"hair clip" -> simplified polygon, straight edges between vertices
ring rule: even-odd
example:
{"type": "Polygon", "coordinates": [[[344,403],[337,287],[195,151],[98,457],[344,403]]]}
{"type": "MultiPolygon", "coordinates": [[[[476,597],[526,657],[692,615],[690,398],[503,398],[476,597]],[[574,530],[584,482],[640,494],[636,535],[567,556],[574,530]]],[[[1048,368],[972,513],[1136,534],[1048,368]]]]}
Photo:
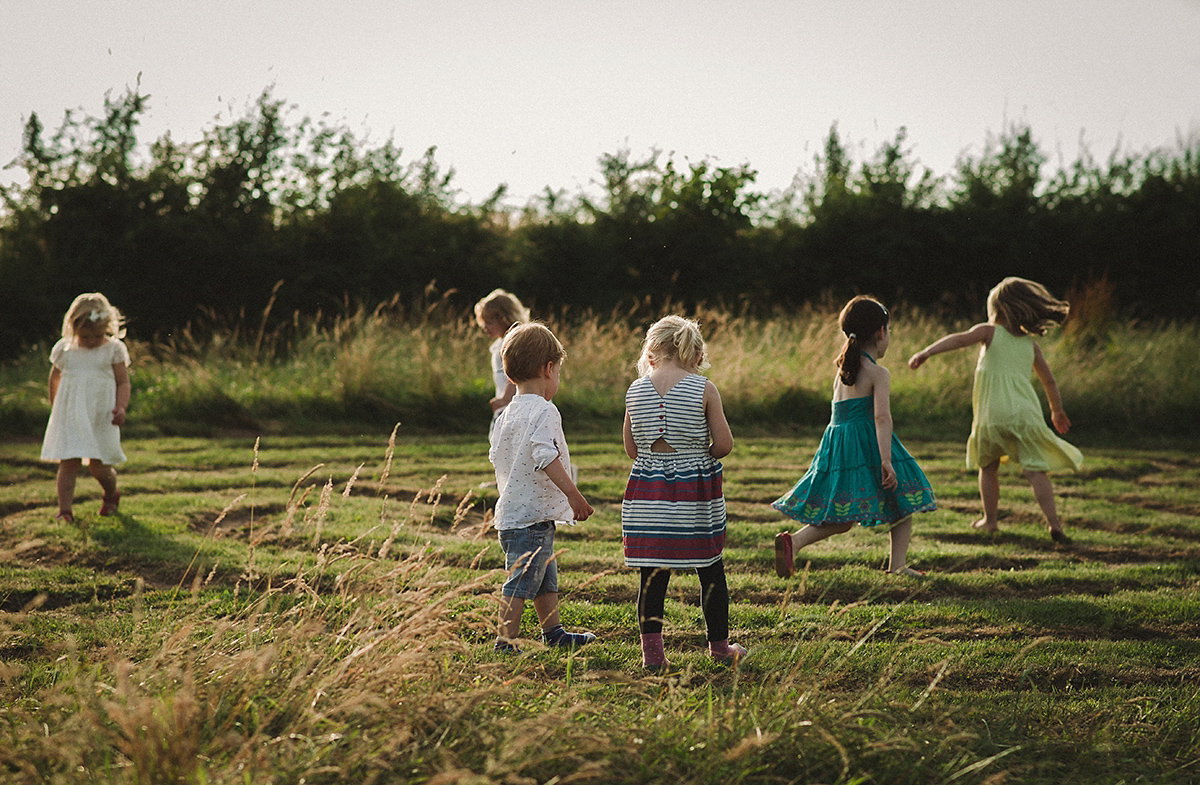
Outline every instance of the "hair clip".
{"type": "Polygon", "coordinates": [[[855,332],[851,332],[849,333],[848,334],[848,339],[853,340],[857,340],[857,336],[855,332]]]}
{"type": "Polygon", "coordinates": [[[88,314],[87,318],[92,322],[97,322],[104,318],[105,315],[99,310],[94,309],[88,314]]]}

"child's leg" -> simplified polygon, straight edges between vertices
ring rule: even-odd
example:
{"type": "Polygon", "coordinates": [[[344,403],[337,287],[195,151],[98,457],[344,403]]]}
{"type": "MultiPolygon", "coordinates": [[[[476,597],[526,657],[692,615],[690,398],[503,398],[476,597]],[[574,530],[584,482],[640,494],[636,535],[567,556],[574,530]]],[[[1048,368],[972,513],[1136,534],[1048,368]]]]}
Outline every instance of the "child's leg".
{"type": "Polygon", "coordinates": [[[908,516],[895,524],[889,531],[890,552],[888,572],[896,573],[904,572],[906,568],[906,560],[911,537],[912,517],[908,516]]]}
{"type": "Polygon", "coordinates": [[[1043,471],[1024,471],[1025,476],[1034,492],[1035,498],[1045,517],[1052,536],[1056,533],[1062,534],[1061,523],[1057,515],[1053,487],[1047,473],[1043,471]]]}
{"type": "Polygon", "coordinates": [[[702,595],[702,611],[706,625],[706,639],[710,642],[728,640],[728,615],[729,595],[723,560],[709,566],[696,569],[700,580],[702,595]]]}
{"type": "Polygon", "coordinates": [[[782,577],[788,577],[794,574],[794,554],[798,550],[835,534],[847,532],[853,527],[853,522],[844,524],[806,525],[794,533],[783,532],[777,535],[774,540],[775,562],[776,574],[782,577]]]}
{"type": "Polygon", "coordinates": [[[117,475],[115,468],[96,459],[91,459],[88,465],[89,471],[102,487],[103,493],[103,501],[101,509],[101,515],[110,515],[116,513],[119,499],[119,495],[117,483],[117,475]]]}
{"type": "Polygon", "coordinates": [[[641,648],[644,667],[656,671],[667,667],[669,663],[665,655],[662,632],[665,612],[665,599],[670,577],[670,569],[658,567],[641,567],[639,578],[639,588],[636,607],[638,616],[641,648]]]}
{"type": "Polygon", "coordinates": [[[501,596],[498,630],[497,634],[498,644],[503,643],[514,645],[520,635],[520,624],[526,601],[521,597],[501,596]]]}
{"type": "Polygon", "coordinates": [[[702,591],[702,610],[706,625],[706,637],[708,641],[710,654],[716,661],[737,663],[747,652],[745,648],[729,642],[728,624],[729,606],[729,596],[723,560],[709,566],[697,569],[702,591]]]}
{"type": "Polygon", "coordinates": [[[532,554],[532,559],[529,569],[531,576],[541,574],[541,580],[536,586],[533,602],[542,630],[542,642],[548,645],[567,648],[586,644],[596,640],[596,635],[587,632],[579,633],[568,632],[562,627],[559,611],[559,595],[557,577],[557,563],[553,548],[554,525],[550,523],[549,530],[542,539],[538,550],[532,554]]]}
{"type": "Polygon", "coordinates": [[[996,460],[990,464],[980,468],[978,481],[984,517],[972,523],[972,528],[988,531],[998,531],[999,469],[1000,460],[996,460]]]}
{"type": "Polygon", "coordinates": [[[596,636],[589,632],[569,632],[564,629],[560,620],[558,594],[557,590],[541,594],[534,598],[534,606],[539,618],[542,628],[542,640],[546,645],[566,648],[581,646],[596,640],[596,636]]]}
{"type": "MultiPolygon", "coordinates": [[[[510,573],[501,589],[500,612],[497,636],[497,649],[515,649],[515,642],[520,636],[520,624],[526,597],[537,596],[538,587],[543,585],[553,543],[553,523],[540,523],[532,526],[516,529],[498,531],[498,538],[505,555],[505,564],[510,573]]],[[[557,584],[545,588],[557,593],[557,584]]]]}
{"type": "Polygon", "coordinates": [[[533,601],[534,607],[539,619],[543,631],[561,626],[559,610],[558,592],[548,592],[535,597],[533,601]]]}
{"type": "Polygon", "coordinates": [[[842,524],[828,524],[820,526],[806,525],[792,535],[793,549],[797,550],[825,539],[833,535],[848,532],[853,528],[854,523],[846,523],[842,524]]]}
{"type": "Polygon", "coordinates": [[[89,471],[101,486],[106,497],[113,497],[117,492],[117,476],[115,468],[96,459],[91,459],[88,465],[89,471]]]}
{"type": "Polygon", "coordinates": [[[661,634],[665,613],[665,599],[671,574],[669,568],[653,567],[641,567],[637,607],[639,632],[643,634],[661,634]]]}
{"type": "Polygon", "coordinates": [[[60,460],[56,480],[56,487],[58,506],[60,514],[71,514],[73,507],[73,496],[78,472],[82,464],[81,458],[60,460]]]}

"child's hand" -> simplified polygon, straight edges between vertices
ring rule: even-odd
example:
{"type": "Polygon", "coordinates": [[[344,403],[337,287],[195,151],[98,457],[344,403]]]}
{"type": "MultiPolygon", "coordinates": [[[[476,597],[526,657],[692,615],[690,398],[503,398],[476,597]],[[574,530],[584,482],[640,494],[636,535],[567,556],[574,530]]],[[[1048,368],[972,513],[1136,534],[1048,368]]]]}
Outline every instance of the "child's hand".
{"type": "Polygon", "coordinates": [[[918,352],[911,356],[908,362],[909,369],[916,370],[927,358],[923,356],[923,352],[918,352]]]}
{"type": "Polygon", "coordinates": [[[896,474],[890,462],[885,462],[882,466],[882,485],[885,490],[895,490],[898,486],[898,482],[896,474]]]}
{"type": "Polygon", "coordinates": [[[1052,422],[1056,430],[1061,434],[1066,434],[1070,428],[1071,422],[1063,410],[1052,411],[1051,416],[1052,422]]]}
{"type": "Polygon", "coordinates": [[[577,493],[568,497],[570,505],[576,521],[585,521],[595,511],[592,507],[581,494],[577,493]]]}
{"type": "Polygon", "coordinates": [[[117,407],[112,410],[113,417],[112,422],[113,425],[120,426],[124,424],[126,420],[126,414],[124,409],[120,407],[117,407]]]}

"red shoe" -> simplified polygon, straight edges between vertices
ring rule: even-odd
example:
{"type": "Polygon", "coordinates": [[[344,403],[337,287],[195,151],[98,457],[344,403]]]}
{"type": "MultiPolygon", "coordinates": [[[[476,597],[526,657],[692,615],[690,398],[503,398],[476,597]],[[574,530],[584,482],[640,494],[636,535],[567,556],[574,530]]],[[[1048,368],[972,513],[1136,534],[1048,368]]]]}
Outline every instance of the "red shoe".
{"type": "Polygon", "coordinates": [[[794,573],[793,543],[791,535],[786,531],[776,535],[774,542],[775,552],[775,571],[779,577],[791,577],[794,573]]]}
{"type": "Polygon", "coordinates": [[[75,521],[72,513],[68,511],[60,511],[54,518],[55,521],[74,525],[75,521]]]}
{"type": "Polygon", "coordinates": [[[120,496],[119,491],[111,497],[104,497],[102,505],[99,512],[99,516],[112,516],[117,514],[120,496]]]}

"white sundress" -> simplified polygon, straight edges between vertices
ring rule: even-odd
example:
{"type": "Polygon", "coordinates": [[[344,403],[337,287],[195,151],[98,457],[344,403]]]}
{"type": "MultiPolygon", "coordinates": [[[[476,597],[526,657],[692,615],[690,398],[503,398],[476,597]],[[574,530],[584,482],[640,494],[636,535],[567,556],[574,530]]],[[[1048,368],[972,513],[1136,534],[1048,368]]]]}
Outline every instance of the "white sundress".
{"type": "Polygon", "coordinates": [[[112,411],[116,404],[116,381],[113,366],[118,363],[130,364],[128,349],[122,341],[110,337],[100,347],[84,348],[62,338],[52,348],[50,362],[62,372],[42,445],[41,460],[59,461],[77,458],[98,460],[110,465],[122,463],[127,459],[120,445],[120,428],[112,423],[112,411]]]}

